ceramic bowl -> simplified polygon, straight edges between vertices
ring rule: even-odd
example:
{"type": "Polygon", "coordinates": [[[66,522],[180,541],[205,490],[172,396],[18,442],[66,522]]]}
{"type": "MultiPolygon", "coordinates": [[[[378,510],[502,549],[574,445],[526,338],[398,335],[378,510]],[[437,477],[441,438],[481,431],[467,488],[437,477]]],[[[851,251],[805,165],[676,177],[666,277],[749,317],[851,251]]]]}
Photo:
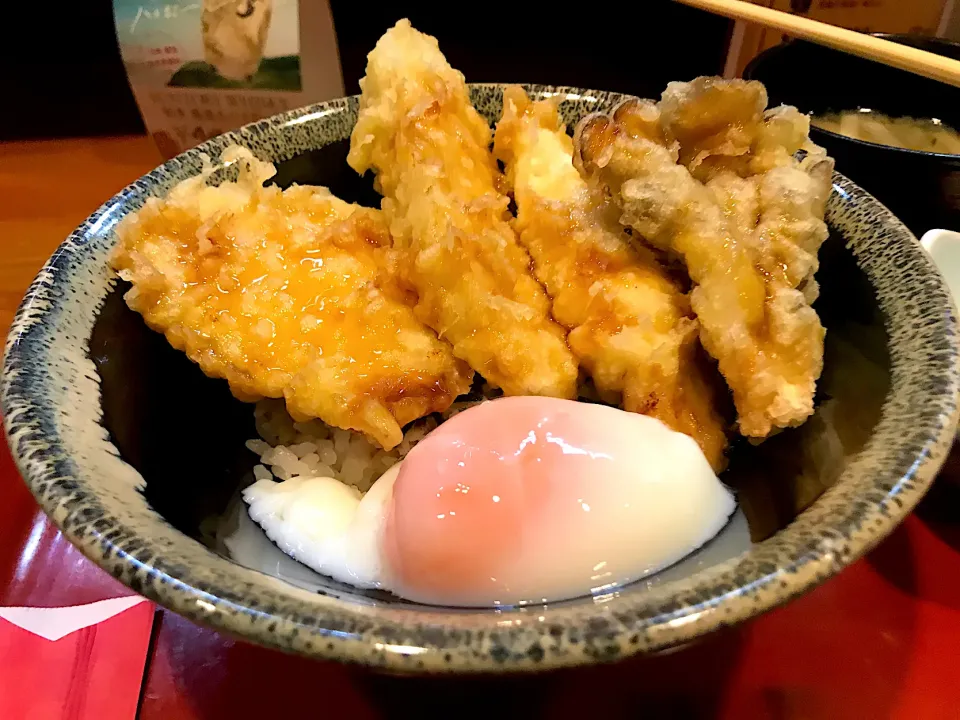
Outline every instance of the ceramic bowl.
{"type": "MultiPolygon", "coordinates": [[[[784,432],[759,446],[734,446],[724,480],[738,491],[740,511],[716,541],[664,573],[600,595],[540,606],[476,610],[423,607],[383,593],[357,590],[314,574],[278,552],[248,520],[237,497],[256,459],[242,444],[254,435],[252,406],[233,400],[223,382],[207,378],[122,304],[122,286],[106,267],[117,221],[178,181],[198,173],[204,153],[215,158],[227,145],[239,143],[279,164],[278,183],[325,183],[346,199],[377,203],[369,178],[357,177],[343,162],[359,102],[351,97],[298,109],[219,137],[168,162],[110,199],[68,238],[43,268],[24,299],[8,339],[2,383],[2,405],[9,442],[23,476],[43,508],[83,552],[130,588],[193,620],[286,651],[403,671],[519,671],[606,661],[674,646],[783,604],[831,576],[875,545],[912,509],[932,481],[954,436],[960,375],[956,313],[944,282],[917,241],[891,213],[844,176],[836,175],[827,213],[832,235],[821,252],[819,312],[829,333],[816,413],[803,427],[784,432]]],[[[560,95],[566,121],[611,107],[623,97],[605,92],[534,86],[534,96],[560,95]]],[[[474,104],[491,121],[500,116],[502,85],[472,86],[474,104]]]]}

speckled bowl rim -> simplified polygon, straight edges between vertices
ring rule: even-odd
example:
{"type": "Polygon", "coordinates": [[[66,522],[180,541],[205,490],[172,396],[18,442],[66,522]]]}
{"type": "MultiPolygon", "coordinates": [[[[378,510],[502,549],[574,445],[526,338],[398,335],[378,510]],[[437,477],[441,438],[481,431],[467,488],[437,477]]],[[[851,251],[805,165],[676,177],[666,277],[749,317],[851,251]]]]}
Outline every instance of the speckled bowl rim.
{"type": "MultiPolygon", "coordinates": [[[[890,337],[891,385],[878,426],[864,449],[850,461],[837,483],[785,529],[739,557],[686,579],[594,600],[585,599],[517,610],[467,611],[356,603],[335,598],[316,608],[303,592],[272,578],[217,587],[203,579],[201,569],[177,564],[150,542],[114,518],[105,517],[93,481],[81,476],[63,444],[55,407],[43,393],[50,383],[66,382],[47,373],[51,331],[58,342],[87,343],[87,338],[56,336],[57,315],[72,299],[66,277],[83,263],[84,244],[145,197],[166,191],[172,176],[197,173],[203,153],[215,157],[227,144],[247,144],[300,123],[357,110],[355,96],[293,110],[215,138],[173,159],[121,191],[90,216],[55,252],[28,289],[7,339],[0,396],[6,431],[18,468],[43,509],[84,554],[145,596],[193,620],[265,645],[310,656],[365,664],[397,671],[511,671],[536,670],[610,660],[679,645],[718,628],[750,618],[790,600],[838,572],[876,545],[918,503],[947,455],[957,422],[960,383],[960,351],[955,310],[944,282],[916,239],[886,208],[844,176],[835,174],[831,221],[845,235],[867,236],[847,243],[878,294],[890,337]]],[[[550,94],[605,110],[624,96],[574,88],[527,85],[533,94],[550,94]]],[[[497,103],[503,84],[472,85],[476,104],[497,103]]],[[[210,553],[209,563],[228,562],[210,553]]],[[[253,572],[237,567],[237,575],[253,572]]]]}

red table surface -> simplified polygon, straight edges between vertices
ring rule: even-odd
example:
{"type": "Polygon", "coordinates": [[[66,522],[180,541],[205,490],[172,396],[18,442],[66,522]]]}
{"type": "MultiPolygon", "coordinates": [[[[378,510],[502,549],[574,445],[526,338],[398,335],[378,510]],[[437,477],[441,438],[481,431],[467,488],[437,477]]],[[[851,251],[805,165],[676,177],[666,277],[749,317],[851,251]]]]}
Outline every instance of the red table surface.
{"type": "MultiPolygon", "coordinates": [[[[662,656],[629,660],[615,665],[521,677],[495,678],[408,678],[375,674],[363,669],[307,660],[267,650],[195,625],[169,612],[158,613],[138,714],[145,720],[171,720],[303,717],[453,717],[484,712],[531,717],[583,717],[589,714],[615,718],[658,717],[723,718],[960,718],[960,493],[942,478],[920,508],[875,551],[808,595],[740,627],[716,634],[695,645],[662,656]]],[[[5,446],[0,449],[0,605],[57,605],[89,602],[130,592],[74,550],[40,511],[19,478],[5,446]]],[[[960,476],[960,452],[955,451],[944,474],[960,476]]]]}

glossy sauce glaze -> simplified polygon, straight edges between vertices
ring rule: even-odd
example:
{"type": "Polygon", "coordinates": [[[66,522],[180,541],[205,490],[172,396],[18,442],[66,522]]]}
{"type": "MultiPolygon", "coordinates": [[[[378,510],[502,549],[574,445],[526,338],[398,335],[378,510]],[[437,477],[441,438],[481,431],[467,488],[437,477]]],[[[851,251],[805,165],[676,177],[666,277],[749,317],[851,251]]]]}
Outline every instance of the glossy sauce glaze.
{"type": "Polygon", "coordinates": [[[246,161],[238,180],[206,187],[206,174],[182,182],[163,200],[153,199],[117,227],[120,242],[111,260],[115,269],[134,286],[125,299],[154,329],[162,332],[209,376],[226,378],[237,398],[284,397],[290,414],[301,420],[320,418],[334,426],[362,431],[389,449],[401,441],[401,427],[425,414],[446,409],[455,397],[468,389],[471,372],[414,316],[408,291],[393,279],[388,226],[381,212],[346,203],[322,187],[296,186],[283,191],[260,184],[273,173],[273,166],[253,159],[247,151],[237,148],[224,152],[223,161],[246,161]]]}

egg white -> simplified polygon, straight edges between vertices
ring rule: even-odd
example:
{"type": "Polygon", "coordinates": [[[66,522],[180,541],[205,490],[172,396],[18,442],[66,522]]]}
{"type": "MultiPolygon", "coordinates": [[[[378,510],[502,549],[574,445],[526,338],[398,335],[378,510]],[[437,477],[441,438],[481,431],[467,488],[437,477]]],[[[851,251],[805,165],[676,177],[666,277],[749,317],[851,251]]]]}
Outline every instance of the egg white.
{"type": "Polygon", "coordinates": [[[284,552],[315,571],[360,588],[378,588],[383,586],[384,564],[381,539],[399,466],[395,464],[363,495],[351,486],[329,477],[295,477],[280,483],[269,480],[259,480],[243,491],[243,498],[249,504],[249,516],[261,526],[269,538],[284,552]]]}
{"type": "MultiPolygon", "coordinates": [[[[624,413],[618,428],[607,424],[605,431],[627,450],[618,471],[598,485],[598,499],[613,498],[618,507],[631,509],[616,513],[617,522],[595,524],[587,534],[562,532],[579,524],[552,520],[527,529],[529,534],[510,574],[521,580],[511,586],[477,592],[466,589],[455,597],[428,596],[397,581],[383,547],[384,532],[402,462],[390,468],[366,494],[331,477],[295,477],[285,481],[259,480],[242,492],[251,517],[283,552],[319,573],[360,588],[382,588],[409,599],[429,604],[483,607],[538,601],[552,601],[600,592],[649,576],[691,554],[719,533],[735,510],[734,496],[716,477],[696,443],[652,418],[624,413]],[[594,560],[601,555],[603,562],[594,567],[594,560]]],[[[563,518],[563,511],[548,501],[547,516],[563,518]]]]}

